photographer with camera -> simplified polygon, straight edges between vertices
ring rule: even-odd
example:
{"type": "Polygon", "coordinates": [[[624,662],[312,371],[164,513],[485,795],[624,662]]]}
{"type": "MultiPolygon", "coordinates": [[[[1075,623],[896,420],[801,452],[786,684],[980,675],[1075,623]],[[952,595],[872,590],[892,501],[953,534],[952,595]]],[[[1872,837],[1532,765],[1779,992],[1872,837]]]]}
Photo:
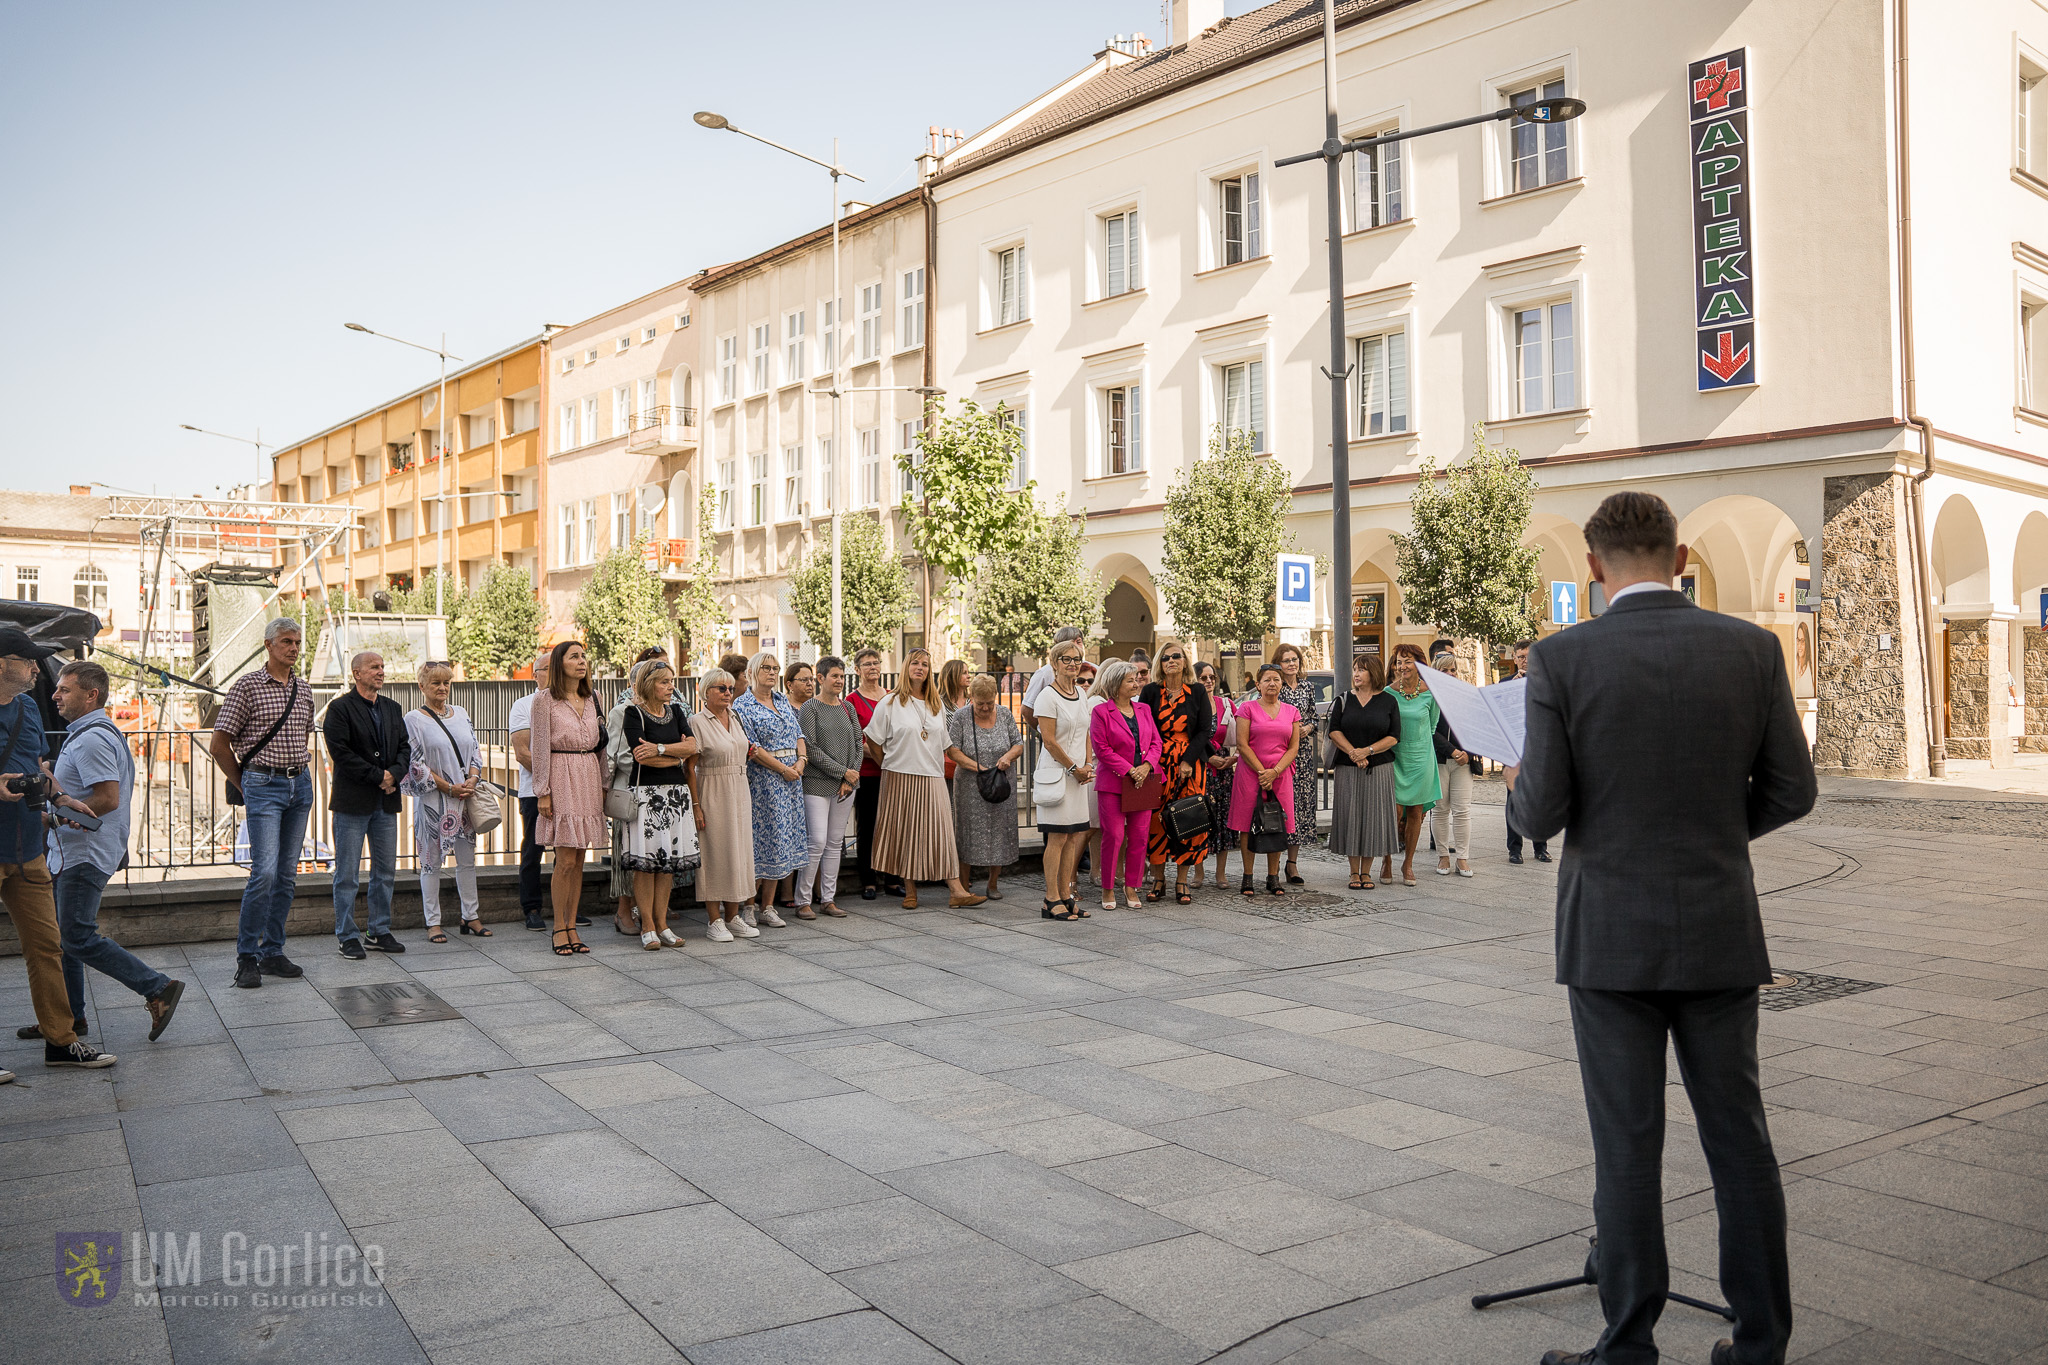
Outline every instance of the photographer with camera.
{"type": "MultiPolygon", "coordinates": [[[[142,996],[151,1018],[150,1042],[159,1038],[168,1025],[184,989],[183,983],[164,975],[98,932],[97,917],[106,882],[125,864],[130,828],[130,800],[135,770],[126,739],[104,710],[111,682],[106,670],[98,664],[75,659],[62,667],[53,698],[68,727],[54,770],[45,824],[55,832],[49,859],[61,940],[63,974],[75,1032],[86,1033],[84,966],[90,966],[142,996]]],[[[42,1037],[40,1024],[18,1029],[19,1038],[42,1037]]]]}
{"type": "MultiPolygon", "coordinates": [[[[74,1014],[66,992],[61,945],[50,873],[45,859],[43,813],[48,804],[48,779],[40,769],[46,749],[40,710],[32,693],[41,660],[59,650],[38,643],[17,627],[0,627],[0,898],[14,924],[28,972],[31,999],[45,1046],[45,1066],[95,1068],[114,1065],[116,1059],[79,1037],[73,1025],[74,1014]]],[[[14,1080],[13,1073],[0,1070],[0,1082],[14,1080]]]]}

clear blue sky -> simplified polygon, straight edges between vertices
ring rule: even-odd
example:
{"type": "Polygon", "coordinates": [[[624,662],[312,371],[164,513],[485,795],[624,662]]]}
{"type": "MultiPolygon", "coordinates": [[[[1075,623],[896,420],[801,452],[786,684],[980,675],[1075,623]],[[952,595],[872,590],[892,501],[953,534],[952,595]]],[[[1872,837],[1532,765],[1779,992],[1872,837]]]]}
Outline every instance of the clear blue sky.
{"type": "Polygon", "coordinates": [[[824,174],[742,138],[697,129],[689,114],[707,107],[776,140],[823,156],[838,134],[845,165],[868,178],[873,197],[910,188],[927,124],[975,130],[1081,67],[1115,31],[1163,35],[1159,0],[1059,0],[967,5],[926,0],[778,4],[670,3],[250,3],[0,0],[0,306],[9,357],[0,370],[0,487],[52,490],[88,481],[168,494],[208,493],[259,473],[254,450],[176,429],[181,422],[288,443],[433,377],[433,357],[342,329],[347,320],[429,343],[445,328],[452,353],[478,359],[553,322],[572,322],[709,265],[747,255],[825,221],[824,174]]]}

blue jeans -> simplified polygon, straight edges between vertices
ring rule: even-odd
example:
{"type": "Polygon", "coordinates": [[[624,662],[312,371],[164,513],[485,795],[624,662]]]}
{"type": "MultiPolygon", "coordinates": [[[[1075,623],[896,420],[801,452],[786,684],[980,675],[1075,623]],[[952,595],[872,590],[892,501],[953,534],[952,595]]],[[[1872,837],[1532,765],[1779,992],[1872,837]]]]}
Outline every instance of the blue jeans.
{"type": "Polygon", "coordinates": [[[311,769],[302,769],[295,779],[256,771],[244,771],[245,820],[250,856],[249,876],[241,904],[237,945],[238,956],[271,957],[283,954],[287,918],[295,894],[296,870],[313,804],[311,769]]]}
{"type": "Polygon", "coordinates": [[[336,936],[343,941],[356,937],[353,911],[357,895],[362,847],[367,835],[371,859],[367,915],[367,937],[374,939],[390,932],[397,844],[397,815],[380,809],[360,814],[334,812],[333,819],[334,852],[333,896],[336,936]]]}
{"type": "Polygon", "coordinates": [[[111,873],[89,864],[66,865],[54,880],[55,904],[63,951],[63,973],[73,1019],[85,1017],[84,966],[90,966],[146,998],[153,996],[169,984],[170,979],[97,931],[97,915],[103,891],[111,873]]]}

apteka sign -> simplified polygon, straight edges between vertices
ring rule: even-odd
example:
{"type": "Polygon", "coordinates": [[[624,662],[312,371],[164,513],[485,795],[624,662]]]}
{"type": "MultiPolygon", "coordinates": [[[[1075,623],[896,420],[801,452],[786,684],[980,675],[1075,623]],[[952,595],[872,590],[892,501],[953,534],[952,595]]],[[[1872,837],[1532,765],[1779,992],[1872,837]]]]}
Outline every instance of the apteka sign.
{"type": "Polygon", "coordinates": [[[1756,383],[1754,263],[1750,206],[1752,157],[1750,135],[1746,47],[1691,63],[1688,70],[1696,309],[1697,389],[1704,392],[1756,383]]]}

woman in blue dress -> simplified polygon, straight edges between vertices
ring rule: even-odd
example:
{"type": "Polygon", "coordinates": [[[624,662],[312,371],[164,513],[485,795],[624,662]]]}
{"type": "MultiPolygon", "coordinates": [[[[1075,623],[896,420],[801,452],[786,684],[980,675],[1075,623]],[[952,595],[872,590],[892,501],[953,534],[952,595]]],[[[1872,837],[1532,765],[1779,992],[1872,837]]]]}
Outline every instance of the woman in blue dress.
{"type": "MultiPolygon", "coordinates": [[[[1404,853],[1402,884],[1415,887],[1413,862],[1425,814],[1442,796],[1434,737],[1440,714],[1437,703],[1417,671],[1424,659],[1420,647],[1402,643],[1393,650],[1393,675],[1388,688],[1400,712],[1401,739],[1394,751],[1395,796],[1404,853]]],[[[1383,868],[1382,881],[1389,879],[1383,868]]]]}
{"type": "Polygon", "coordinates": [[[796,708],[778,689],[782,670],[774,652],[758,652],[748,664],[749,689],[731,708],[748,738],[747,773],[752,809],[752,834],[756,898],[743,914],[746,924],[787,927],[772,902],[774,886],[806,863],[808,843],[801,779],[806,763],[806,746],[796,708]]]}

